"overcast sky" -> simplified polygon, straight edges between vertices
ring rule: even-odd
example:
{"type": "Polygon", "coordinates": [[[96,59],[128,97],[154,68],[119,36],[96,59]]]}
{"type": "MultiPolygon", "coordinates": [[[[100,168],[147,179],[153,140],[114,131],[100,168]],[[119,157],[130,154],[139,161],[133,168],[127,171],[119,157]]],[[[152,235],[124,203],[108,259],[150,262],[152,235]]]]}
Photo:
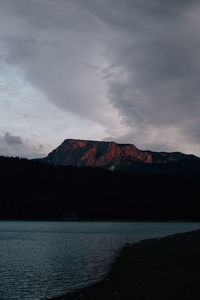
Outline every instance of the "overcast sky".
{"type": "Polygon", "coordinates": [[[52,0],[0,0],[0,155],[17,155],[31,158],[44,155],[57,146],[66,138],[73,138],[103,140],[110,140],[135,144],[138,148],[162,151],[178,151],[200,155],[200,2],[196,0],[52,0]]]}

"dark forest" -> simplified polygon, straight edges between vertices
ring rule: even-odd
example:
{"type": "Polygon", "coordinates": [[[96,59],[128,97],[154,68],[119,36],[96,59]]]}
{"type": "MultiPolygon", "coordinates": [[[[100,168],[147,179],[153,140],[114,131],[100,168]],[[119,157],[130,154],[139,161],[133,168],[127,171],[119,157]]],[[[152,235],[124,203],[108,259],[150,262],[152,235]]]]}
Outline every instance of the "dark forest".
{"type": "Polygon", "coordinates": [[[143,164],[136,164],[132,172],[113,172],[99,168],[94,168],[62,166],[54,166],[39,162],[16,158],[10,158],[0,157],[0,163],[1,171],[0,180],[1,184],[0,195],[0,219],[7,219],[71,220],[84,219],[125,219],[148,220],[200,220],[199,203],[200,163],[185,161],[167,164],[157,164],[153,165],[143,164]]]}

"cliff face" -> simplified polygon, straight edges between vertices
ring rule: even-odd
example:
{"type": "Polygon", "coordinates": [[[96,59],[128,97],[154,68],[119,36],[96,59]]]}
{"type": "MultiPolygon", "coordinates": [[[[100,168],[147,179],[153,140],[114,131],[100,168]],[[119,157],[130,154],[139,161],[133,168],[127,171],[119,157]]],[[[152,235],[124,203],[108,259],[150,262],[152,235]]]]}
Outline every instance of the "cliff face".
{"type": "Polygon", "coordinates": [[[71,139],[67,139],[57,148],[50,153],[46,158],[42,159],[45,162],[56,165],[88,166],[93,167],[101,167],[113,170],[117,170],[129,168],[137,162],[146,164],[159,163],[175,162],[187,159],[188,160],[192,160],[199,159],[193,155],[187,155],[180,153],[176,152],[172,153],[160,152],[143,151],[138,149],[133,145],[129,144],[118,144],[114,142],[103,142],[71,139]]]}

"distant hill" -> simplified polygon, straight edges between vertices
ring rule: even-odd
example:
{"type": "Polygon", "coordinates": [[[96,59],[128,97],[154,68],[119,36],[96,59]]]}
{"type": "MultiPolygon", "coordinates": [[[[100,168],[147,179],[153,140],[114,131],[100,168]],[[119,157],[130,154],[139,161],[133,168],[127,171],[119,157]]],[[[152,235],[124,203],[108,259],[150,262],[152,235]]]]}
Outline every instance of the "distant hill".
{"type": "Polygon", "coordinates": [[[40,159],[40,161],[55,165],[71,166],[88,167],[101,167],[115,171],[134,171],[139,165],[142,169],[144,164],[166,164],[176,162],[181,162],[185,161],[190,162],[200,162],[200,158],[193,155],[188,155],[177,152],[170,153],[164,152],[160,152],[144,151],[137,149],[134,145],[128,144],[118,144],[114,142],[105,142],[82,140],[70,139],[66,139],[61,145],[50,153],[46,158],[40,159]]]}

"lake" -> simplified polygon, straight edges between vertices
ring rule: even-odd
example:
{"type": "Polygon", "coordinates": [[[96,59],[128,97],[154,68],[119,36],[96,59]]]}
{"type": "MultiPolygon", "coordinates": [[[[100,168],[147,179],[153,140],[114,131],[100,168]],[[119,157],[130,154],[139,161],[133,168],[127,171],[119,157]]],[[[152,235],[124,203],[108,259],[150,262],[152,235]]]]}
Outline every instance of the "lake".
{"type": "Polygon", "coordinates": [[[183,232],[200,229],[200,223],[173,223],[163,222],[159,223],[151,222],[50,222],[28,221],[0,221],[0,300],[34,300],[45,299],[56,296],[75,290],[102,279],[109,270],[110,265],[121,248],[124,244],[137,241],[148,238],[163,236],[179,232],[183,232]]]}

